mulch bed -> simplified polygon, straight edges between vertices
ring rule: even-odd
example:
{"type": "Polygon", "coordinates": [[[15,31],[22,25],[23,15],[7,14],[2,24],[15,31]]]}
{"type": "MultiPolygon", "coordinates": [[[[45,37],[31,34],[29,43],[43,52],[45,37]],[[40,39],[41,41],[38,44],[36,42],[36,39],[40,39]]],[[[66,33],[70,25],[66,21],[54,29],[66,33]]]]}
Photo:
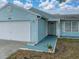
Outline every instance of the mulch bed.
{"type": "Polygon", "coordinates": [[[44,53],[31,51],[22,50],[18,50],[18,51],[7,58],[8,59],[79,59],[79,40],[73,39],[75,40],[70,39],[72,40],[68,39],[59,39],[57,43],[56,52],[54,54],[48,53],[44,53]]]}

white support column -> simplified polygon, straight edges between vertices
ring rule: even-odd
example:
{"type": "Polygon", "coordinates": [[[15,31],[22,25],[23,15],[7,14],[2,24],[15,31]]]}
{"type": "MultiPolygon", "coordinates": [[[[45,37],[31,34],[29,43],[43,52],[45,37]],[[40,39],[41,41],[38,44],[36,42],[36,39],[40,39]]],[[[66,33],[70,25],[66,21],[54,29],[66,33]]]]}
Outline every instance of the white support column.
{"type": "Polygon", "coordinates": [[[56,34],[59,39],[60,37],[60,20],[56,22],[56,34]]]}

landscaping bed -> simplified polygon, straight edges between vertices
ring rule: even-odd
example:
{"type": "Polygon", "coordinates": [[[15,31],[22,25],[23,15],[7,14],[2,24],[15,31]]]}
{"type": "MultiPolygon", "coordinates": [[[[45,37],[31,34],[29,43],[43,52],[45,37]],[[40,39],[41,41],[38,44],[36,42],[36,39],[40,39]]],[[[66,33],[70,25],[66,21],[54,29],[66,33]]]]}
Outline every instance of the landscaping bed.
{"type": "Polygon", "coordinates": [[[26,50],[28,51],[24,50],[19,50],[15,53],[8,57],[7,59],[79,59],[79,40],[77,39],[71,39],[61,38],[63,39],[58,39],[56,50],[57,51],[53,54],[49,53],[45,53],[39,52],[30,51],[26,50]]]}

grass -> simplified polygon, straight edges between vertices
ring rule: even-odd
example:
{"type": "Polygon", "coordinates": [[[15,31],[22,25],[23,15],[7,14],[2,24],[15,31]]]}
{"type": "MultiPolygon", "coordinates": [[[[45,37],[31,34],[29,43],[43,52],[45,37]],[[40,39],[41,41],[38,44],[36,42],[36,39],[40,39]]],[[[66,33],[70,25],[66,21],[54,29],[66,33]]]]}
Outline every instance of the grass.
{"type": "MultiPolygon", "coordinates": [[[[27,56],[28,55],[29,56],[29,55],[34,55],[35,56],[35,55],[42,56],[36,59],[79,59],[79,40],[78,39],[66,39],[66,38],[58,39],[58,42],[57,42],[56,53],[55,54],[50,54],[49,53],[47,54],[47,53],[37,53],[37,52],[29,52],[29,51],[19,51],[11,55],[8,59],[19,59],[19,58],[22,55],[23,57],[24,55],[27,56]],[[15,58],[17,54],[18,56],[17,58],[15,58]],[[49,58],[49,56],[52,58],[49,58]],[[19,54],[18,54],[19,53],[19,54]],[[30,53],[30,54],[29,54],[30,53]],[[29,55],[28,54],[29,54],[29,55]],[[42,58],[43,57],[43,58],[42,58]]],[[[30,59],[32,58],[35,59],[35,57],[32,57],[30,59]]]]}
{"type": "Polygon", "coordinates": [[[58,40],[60,40],[59,43],[61,40],[67,43],[73,43],[77,42],[75,43],[79,42],[79,39],[70,39],[66,38],[62,38],[58,40]]]}
{"type": "Polygon", "coordinates": [[[77,39],[70,39],[62,38],[64,39],[59,39],[57,44],[57,48],[60,50],[57,52],[56,52],[55,56],[58,56],[54,58],[57,59],[79,59],[79,40],[77,39]]]}

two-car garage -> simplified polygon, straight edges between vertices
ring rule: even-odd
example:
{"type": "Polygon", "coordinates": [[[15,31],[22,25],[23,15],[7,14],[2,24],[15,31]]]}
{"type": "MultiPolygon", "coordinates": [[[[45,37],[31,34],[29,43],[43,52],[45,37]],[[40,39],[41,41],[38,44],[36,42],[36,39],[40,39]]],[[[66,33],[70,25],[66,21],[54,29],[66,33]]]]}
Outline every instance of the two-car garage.
{"type": "Polygon", "coordinates": [[[38,27],[37,23],[36,19],[37,20],[36,12],[35,15],[31,10],[27,10],[18,6],[11,4],[7,4],[6,6],[0,9],[0,41],[1,39],[4,40],[9,40],[18,41],[31,42],[35,42],[33,43],[37,42],[38,37],[37,34],[37,25],[38,27]]]}

